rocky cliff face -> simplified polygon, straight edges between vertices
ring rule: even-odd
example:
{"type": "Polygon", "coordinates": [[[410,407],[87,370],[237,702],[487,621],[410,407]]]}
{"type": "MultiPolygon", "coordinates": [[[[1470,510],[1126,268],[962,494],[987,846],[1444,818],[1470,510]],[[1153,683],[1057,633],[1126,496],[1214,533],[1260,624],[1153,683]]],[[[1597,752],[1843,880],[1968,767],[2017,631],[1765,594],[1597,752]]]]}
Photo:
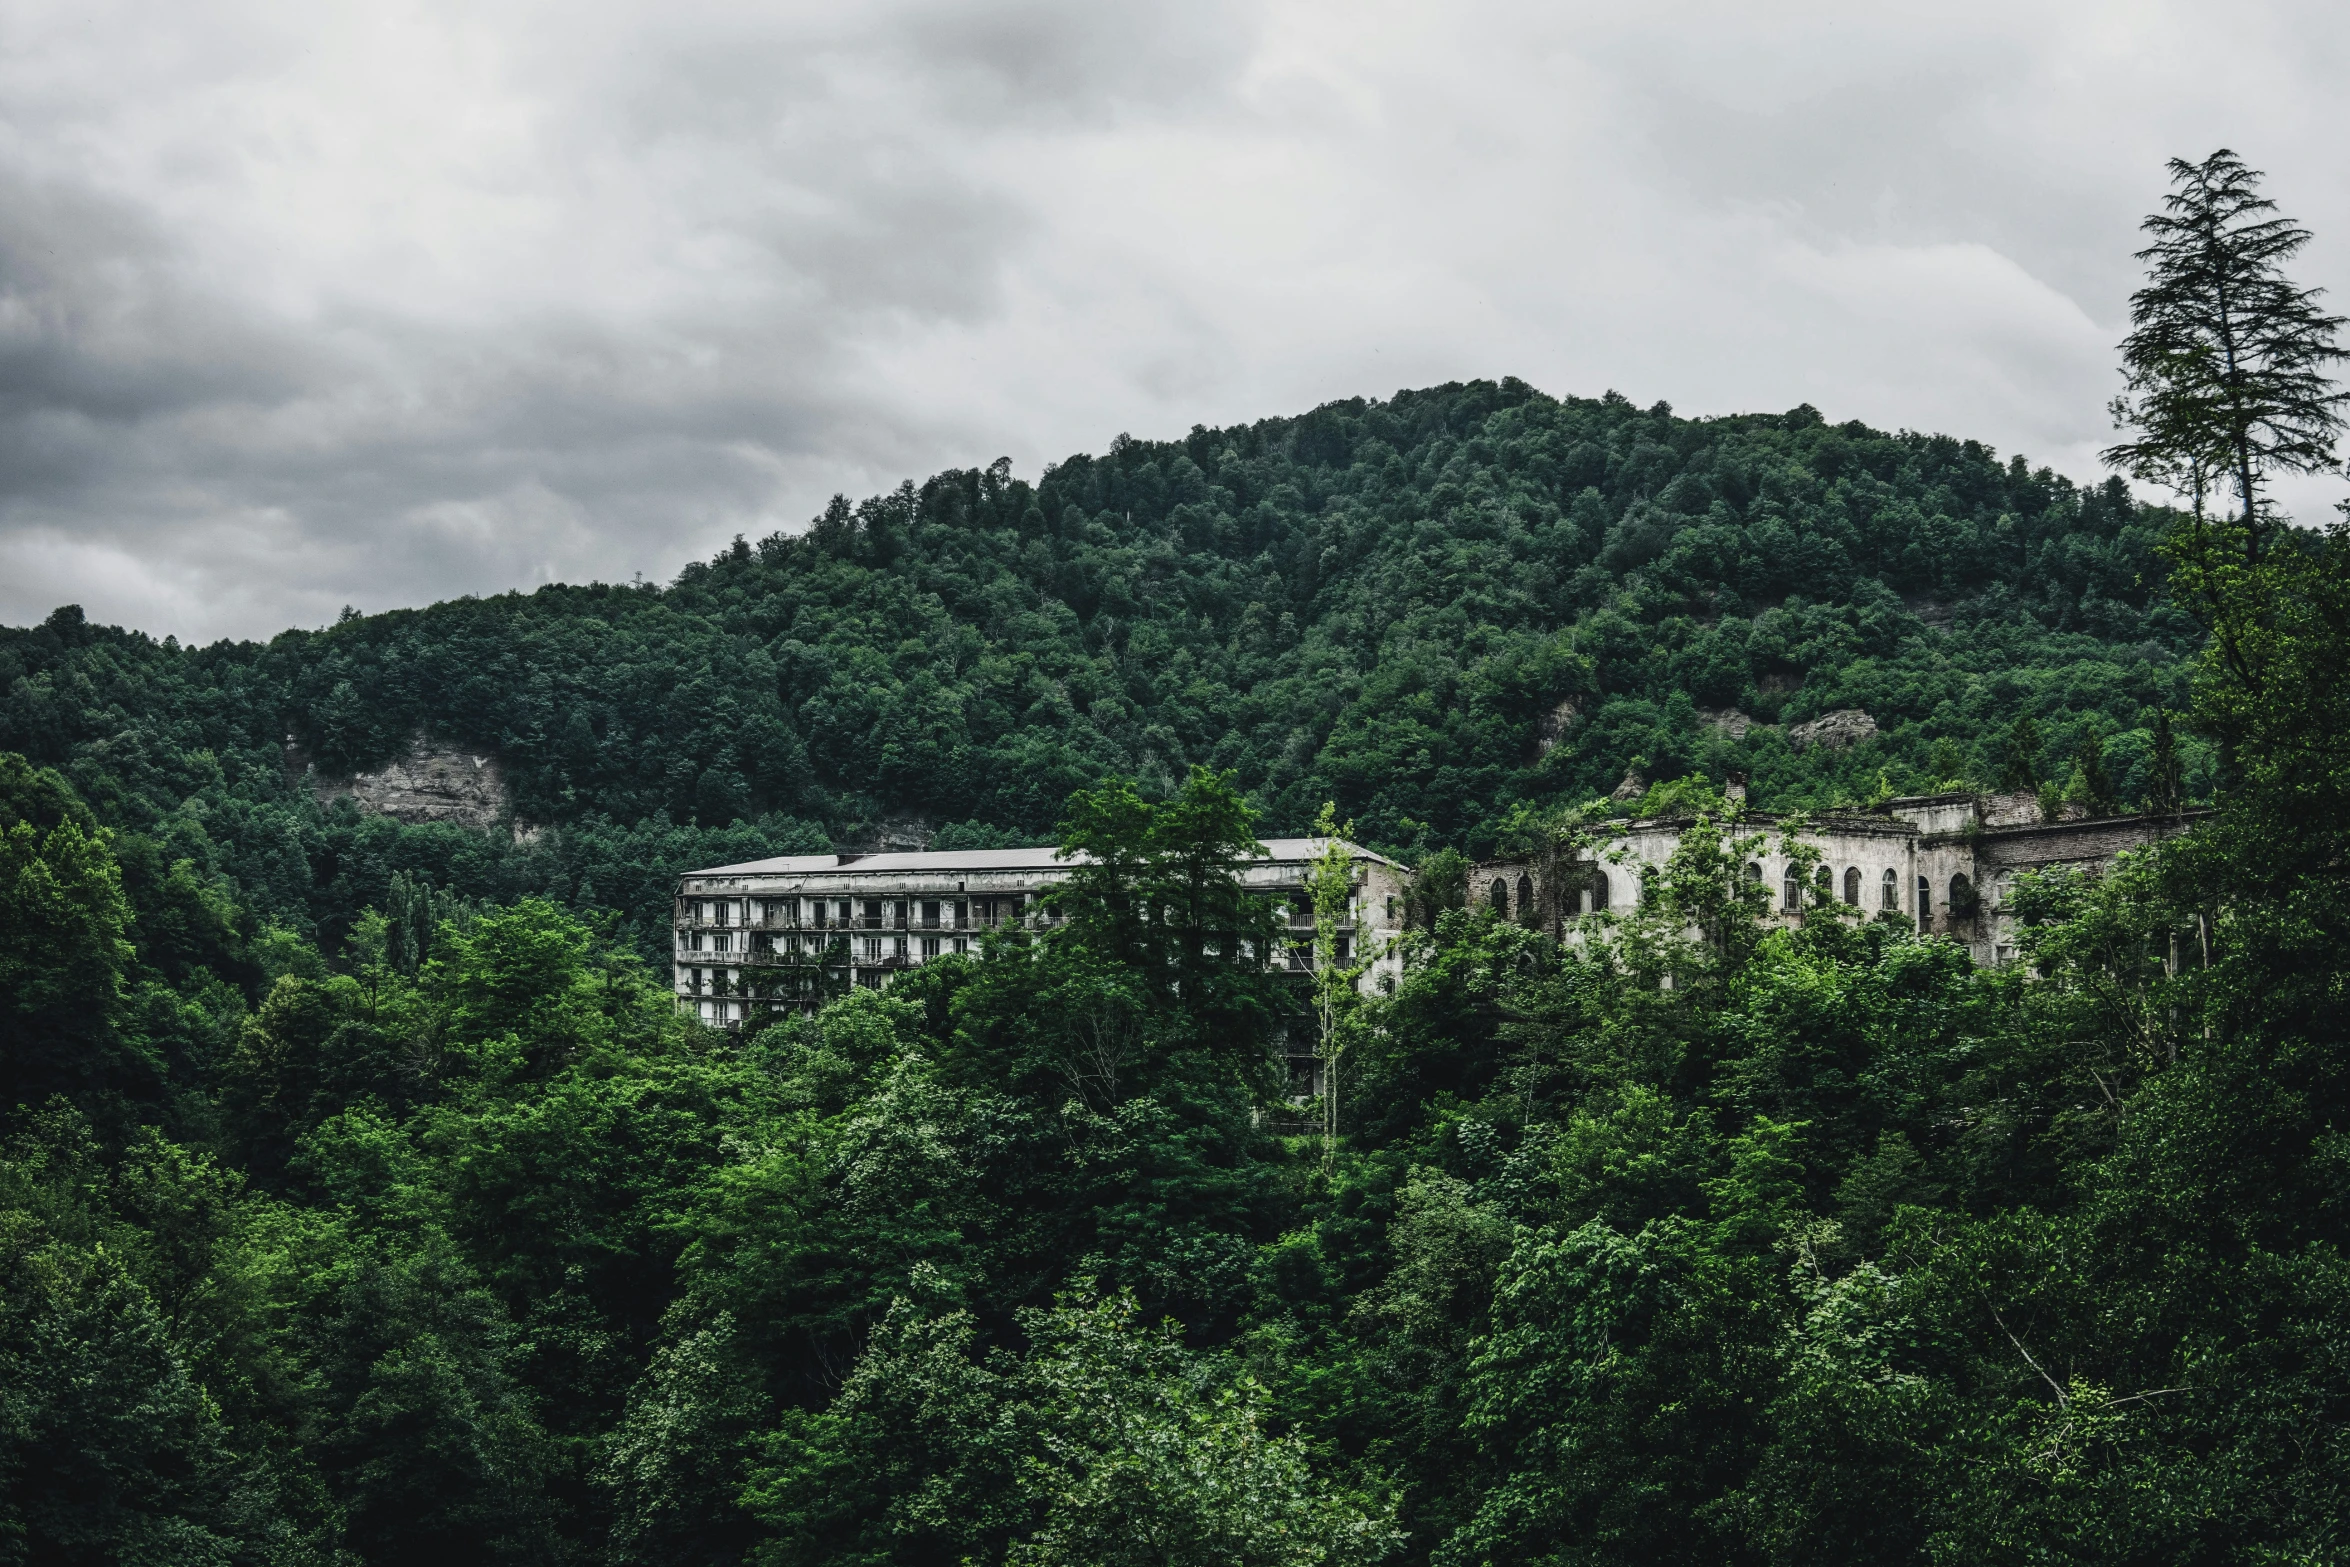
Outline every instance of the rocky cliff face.
{"type": "Polygon", "coordinates": [[[511,800],[497,759],[418,737],[401,753],[377,771],[344,777],[321,773],[289,745],[289,766],[298,768],[322,804],[344,796],[354,799],[362,809],[412,823],[443,821],[478,829],[498,828],[511,820],[511,800]]]}
{"type": "Polygon", "coordinates": [[[1579,718],[1579,708],[1575,699],[1569,698],[1560,701],[1549,711],[1541,716],[1537,723],[1536,756],[1545,755],[1558,745],[1579,718]]]}
{"type": "Polygon", "coordinates": [[[1788,731],[1789,741],[1797,751],[1801,751],[1815,745],[1832,750],[1845,749],[1877,733],[1878,727],[1872,716],[1860,709],[1850,708],[1831,711],[1809,721],[1791,726],[1788,731]]]}

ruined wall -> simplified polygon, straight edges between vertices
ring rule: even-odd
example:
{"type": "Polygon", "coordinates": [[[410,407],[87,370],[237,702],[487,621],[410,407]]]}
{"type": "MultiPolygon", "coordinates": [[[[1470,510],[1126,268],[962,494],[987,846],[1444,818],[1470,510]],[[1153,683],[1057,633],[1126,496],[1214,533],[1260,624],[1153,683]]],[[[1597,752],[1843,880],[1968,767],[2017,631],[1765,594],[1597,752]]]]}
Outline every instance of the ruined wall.
{"type": "Polygon", "coordinates": [[[2169,817],[2128,816],[1987,830],[1976,839],[1975,854],[1986,875],[2063,864],[2109,864],[2119,853],[2144,848],[2178,830],[2179,822],[2169,817]]]}
{"type": "Polygon", "coordinates": [[[2016,874],[2069,866],[2096,873],[2111,865],[2120,854],[2145,848],[2209,813],[2199,811],[2176,817],[2141,815],[1989,829],[1974,837],[1973,848],[1979,883],[1985,894],[1984,918],[1973,937],[1978,961],[2002,963],[2015,958],[2018,940],[2018,919],[2011,902],[2016,874]]]}
{"type": "MultiPolygon", "coordinates": [[[[1819,851],[1836,901],[1845,902],[1848,872],[1857,872],[1858,907],[1865,918],[1881,917],[1886,874],[1892,874],[1897,914],[1920,929],[1964,942],[1980,963],[2003,963],[2016,957],[2015,916],[2009,904],[2014,874],[2063,864],[2100,871],[2123,852],[2146,847],[2207,813],[2158,818],[2139,816],[2038,823],[2036,799],[1954,793],[1898,799],[1876,812],[1826,812],[1809,820],[1799,837],[1819,851]],[[1985,818],[2019,815],[2029,801],[2035,820],[2028,826],[1986,827],[1985,818]]],[[[1565,920],[1594,906],[1580,891],[1597,874],[1613,885],[1606,907],[1621,913],[1637,901],[1641,868],[1665,862],[1687,822],[1651,819],[1607,829],[1589,851],[1592,860],[1558,868],[1574,885],[1560,897],[1539,886],[1544,868],[1521,858],[1481,862],[1470,872],[1469,899],[1474,906],[1497,906],[1523,921],[1528,912],[1517,890],[1521,876],[1534,883],[1541,917],[1566,936],[1565,920]]],[[[1759,812],[1741,821],[1737,834],[1763,833],[1766,842],[1749,858],[1770,895],[1771,919],[1786,921],[1783,883],[1790,865],[1779,817],[1759,812]]]]}

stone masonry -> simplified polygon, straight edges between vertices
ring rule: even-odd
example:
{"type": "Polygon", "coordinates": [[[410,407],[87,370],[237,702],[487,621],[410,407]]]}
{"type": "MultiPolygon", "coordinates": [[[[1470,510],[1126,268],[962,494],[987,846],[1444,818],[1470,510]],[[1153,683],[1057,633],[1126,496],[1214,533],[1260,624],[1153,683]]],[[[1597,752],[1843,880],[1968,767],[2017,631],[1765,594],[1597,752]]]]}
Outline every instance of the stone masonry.
{"type": "MultiPolygon", "coordinates": [[[[1811,880],[1799,885],[1786,844],[1787,821],[1770,813],[1748,812],[1733,832],[1765,839],[1745,873],[1770,889],[1774,918],[1792,922],[1823,896],[1873,917],[1897,916],[1920,931],[1962,941],[1981,965],[2008,963],[2017,953],[2012,896],[2018,874],[2063,866],[2100,874],[2124,852],[2147,846],[2187,825],[2194,817],[2127,816],[2041,822],[2022,797],[1950,793],[1895,799],[1874,810],[1824,813],[1806,818],[1794,837],[1820,857],[1811,880]]],[[[1546,887],[1542,867],[1528,860],[1504,859],[1481,863],[1471,879],[1471,898],[1508,916],[1544,926],[1563,939],[1584,939],[1579,917],[1636,905],[1645,873],[1665,864],[1691,820],[1653,819],[1604,827],[1586,857],[1552,870],[1546,887]]]]}

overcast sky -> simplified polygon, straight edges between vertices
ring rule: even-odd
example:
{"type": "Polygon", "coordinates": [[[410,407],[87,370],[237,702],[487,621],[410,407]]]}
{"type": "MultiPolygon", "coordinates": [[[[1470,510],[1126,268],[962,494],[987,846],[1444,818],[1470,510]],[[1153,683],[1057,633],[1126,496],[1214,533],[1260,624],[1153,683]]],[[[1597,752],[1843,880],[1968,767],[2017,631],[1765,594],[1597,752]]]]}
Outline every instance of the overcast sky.
{"type": "MultiPolygon", "coordinates": [[[[2337,4],[1674,5],[1277,3],[735,4],[708,0],[326,4],[0,0],[0,622],[20,625],[76,600],[95,618],[205,640],[552,580],[663,578],[732,537],[802,527],[825,499],[1008,454],[1023,475],[1072,452],[1452,379],[1515,374],[1554,394],[1623,393],[1695,415],[1816,405],[1831,418],[1965,434],[2095,480],[2140,216],[2160,199],[2164,158],[2229,145],[2270,173],[2270,193],[2318,233],[2299,273],[2350,305],[2350,9],[2337,4]]],[[[2344,487],[2311,482],[2290,493],[2309,521],[2344,487]]]]}

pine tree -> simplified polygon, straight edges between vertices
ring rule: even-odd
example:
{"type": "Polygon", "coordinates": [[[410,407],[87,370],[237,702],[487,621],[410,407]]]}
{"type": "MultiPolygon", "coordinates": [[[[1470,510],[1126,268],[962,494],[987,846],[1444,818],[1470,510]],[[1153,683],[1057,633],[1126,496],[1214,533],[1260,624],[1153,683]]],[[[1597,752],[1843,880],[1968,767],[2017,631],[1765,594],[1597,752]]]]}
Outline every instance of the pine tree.
{"type": "Polygon", "coordinates": [[[2168,166],[2175,189],[2143,226],[2154,242],[2136,256],[2149,265],[2148,281],[2131,299],[2132,330],[2121,346],[2127,391],[2112,406],[2117,426],[2138,435],[2103,454],[2113,465],[2186,496],[2201,522],[2210,490],[2234,487],[2241,549],[2253,561],[2274,524],[2261,494],[2265,478],[2276,472],[2307,473],[2333,468],[2346,397],[2327,377],[2326,367],[2344,357],[2334,334],[2345,322],[2317,305],[2323,290],[2297,288],[2281,268],[2312,237],[2256,191],[2263,176],[2225,148],[2197,164],[2175,159],[2168,166]]]}
{"type": "Polygon", "coordinates": [[[2068,802],[2079,804],[2091,818],[2109,817],[2117,813],[2118,803],[2105,762],[2105,744],[2099,725],[2092,719],[2086,726],[2078,743],[2065,797],[2068,802]]]}
{"type": "Polygon", "coordinates": [[[2185,802],[2182,765],[2179,757],[2170,713],[2164,710],[2158,712],[2153,737],[2148,789],[2143,808],[2150,814],[2176,814],[2184,808],[2185,802]]]}
{"type": "Polygon", "coordinates": [[[2040,782],[2038,763],[2041,744],[2034,721],[2027,715],[2018,718],[2011,728],[2002,748],[1998,787],[2002,792],[2036,791],[2040,782]]]}
{"type": "Polygon", "coordinates": [[[403,871],[392,872],[386,898],[386,955],[389,966],[401,974],[414,977],[430,949],[432,933],[431,893],[430,884],[403,871]]]}
{"type": "Polygon", "coordinates": [[[1935,790],[1967,788],[1965,753],[1953,738],[1945,737],[1936,741],[1931,750],[1928,768],[1935,790]]]}

